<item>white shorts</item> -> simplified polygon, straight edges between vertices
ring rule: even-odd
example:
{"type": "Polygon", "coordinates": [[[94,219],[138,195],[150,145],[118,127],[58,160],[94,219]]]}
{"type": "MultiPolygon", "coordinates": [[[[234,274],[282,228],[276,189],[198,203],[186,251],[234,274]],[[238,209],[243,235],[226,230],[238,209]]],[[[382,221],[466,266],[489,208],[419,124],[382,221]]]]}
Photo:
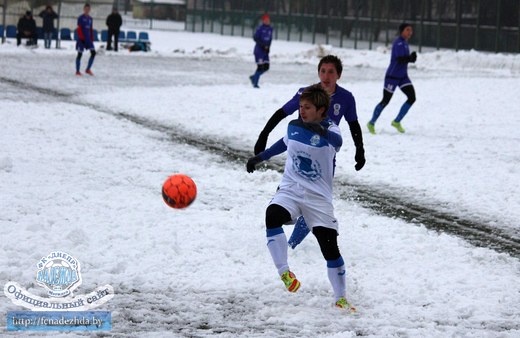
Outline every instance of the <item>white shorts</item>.
{"type": "Polygon", "coordinates": [[[313,227],[319,226],[334,229],[338,232],[338,224],[337,220],[334,216],[334,209],[331,201],[328,200],[322,196],[303,188],[298,185],[293,185],[295,186],[280,188],[277,192],[269,204],[276,204],[281,206],[287,210],[290,214],[292,219],[296,220],[299,216],[303,216],[308,227],[312,230],[313,227]]]}

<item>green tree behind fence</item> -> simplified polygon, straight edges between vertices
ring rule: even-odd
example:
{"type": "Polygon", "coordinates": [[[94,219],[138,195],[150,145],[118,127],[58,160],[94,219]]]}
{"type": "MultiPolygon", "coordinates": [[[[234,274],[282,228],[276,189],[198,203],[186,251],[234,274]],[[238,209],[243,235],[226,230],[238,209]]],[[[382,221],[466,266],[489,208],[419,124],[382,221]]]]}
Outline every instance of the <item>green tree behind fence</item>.
{"type": "Polygon", "coordinates": [[[260,15],[265,12],[269,12],[275,31],[275,39],[282,40],[308,42],[316,44],[328,44],[341,47],[364,48],[374,48],[376,43],[389,45],[395,36],[399,24],[404,21],[412,23],[414,27],[414,34],[411,43],[417,45],[420,50],[424,47],[442,48],[516,53],[520,52],[520,0],[322,0],[279,0],[249,1],[227,0],[188,0],[187,5],[186,30],[196,32],[211,32],[226,35],[252,36],[253,31],[258,24],[260,15]]]}

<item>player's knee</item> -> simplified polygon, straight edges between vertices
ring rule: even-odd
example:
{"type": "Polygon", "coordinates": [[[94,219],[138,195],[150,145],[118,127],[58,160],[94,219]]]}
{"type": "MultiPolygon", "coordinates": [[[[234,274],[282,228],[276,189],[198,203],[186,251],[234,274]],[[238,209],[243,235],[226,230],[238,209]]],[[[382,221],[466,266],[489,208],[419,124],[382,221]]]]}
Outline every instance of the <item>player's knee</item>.
{"type": "Polygon", "coordinates": [[[409,95],[407,99],[407,103],[411,105],[416,101],[416,99],[415,95],[409,95]]]}
{"type": "Polygon", "coordinates": [[[287,222],[291,220],[290,213],[284,208],[276,204],[272,204],[267,207],[266,212],[266,216],[265,220],[267,229],[271,229],[283,226],[287,222]]]}
{"type": "Polygon", "coordinates": [[[263,68],[264,72],[269,70],[269,65],[270,67],[269,63],[265,63],[263,66],[263,68]]]}
{"type": "Polygon", "coordinates": [[[77,58],[75,59],[80,60],[82,57],[82,53],[80,52],[77,53],[77,58]]]}
{"type": "Polygon", "coordinates": [[[322,227],[313,227],[313,233],[316,237],[318,241],[320,248],[324,258],[328,261],[330,260],[334,260],[338,259],[341,255],[337,243],[337,231],[334,229],[322,227]]]}
{"type": "Polygon", "coordinates": [[[96,55],[96,51],[95,50],[91,50],[91,57],[95,57],[96,55]]]}
{"type": "Polygon", "coordinates": [[[384,91],[384,93],[382,101],[381,100],[380,104],[383,108],[387,106],[390,101],[393,95],[393,93],[386,91],[384,91]]]}

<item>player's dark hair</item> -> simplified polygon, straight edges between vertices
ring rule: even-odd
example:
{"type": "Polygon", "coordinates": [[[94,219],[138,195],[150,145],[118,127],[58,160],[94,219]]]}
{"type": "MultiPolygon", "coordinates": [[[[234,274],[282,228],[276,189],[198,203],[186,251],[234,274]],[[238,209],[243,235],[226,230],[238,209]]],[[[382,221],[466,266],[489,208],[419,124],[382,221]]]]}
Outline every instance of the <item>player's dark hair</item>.
{"type": "Polygon", "coordinates": [[[342,62],[337,56],[333,55],[327,55],[321,59],[318,65],[318,72],[320,71],[322,64],[329,63],[333,64],[339,76],[341,76],[343,68],[342,63],[342,62]]]}
{"type": "Polygon", "coordinates": [[[86,8],[89,7],[90,9],[90,6],[91,8],[90,3],[85,3],[84,7],[82,8],[86,8]]]}
{"type": "Polygon", "coordinates": [[[316,108],[318,110],[323,107],[324,109],[322,117],[327,117],[327,111],[330,105],[330,97],[328,93],[322,88],[320,84],[316,84],[306,88],[302,93],[300,97],[300,102],[306,100],[312,103],[316,108]]]}
{"type": "Polygon", "coordinates": [[[400,24],[398,29],[400,34],[404,31],[407,27],[412,26],[412,25],[406,22],[404,22],[400,24]]]}

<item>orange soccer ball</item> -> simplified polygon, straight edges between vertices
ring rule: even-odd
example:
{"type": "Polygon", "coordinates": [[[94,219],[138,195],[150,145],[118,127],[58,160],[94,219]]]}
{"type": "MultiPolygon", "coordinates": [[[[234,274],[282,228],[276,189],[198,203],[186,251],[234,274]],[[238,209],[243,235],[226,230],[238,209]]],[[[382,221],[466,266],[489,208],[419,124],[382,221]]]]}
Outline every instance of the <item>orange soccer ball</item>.
{"type": "Polygon", "coordinates": [[[163,199],[168,206],[176,209],[180,209],[188,207],[195,199],[197,194],[197,189],[196,185],[192,179],[188,176],[183,174],[176,174],[167,178],[163,185],[162,190],[162,195],[163,199]]]}

